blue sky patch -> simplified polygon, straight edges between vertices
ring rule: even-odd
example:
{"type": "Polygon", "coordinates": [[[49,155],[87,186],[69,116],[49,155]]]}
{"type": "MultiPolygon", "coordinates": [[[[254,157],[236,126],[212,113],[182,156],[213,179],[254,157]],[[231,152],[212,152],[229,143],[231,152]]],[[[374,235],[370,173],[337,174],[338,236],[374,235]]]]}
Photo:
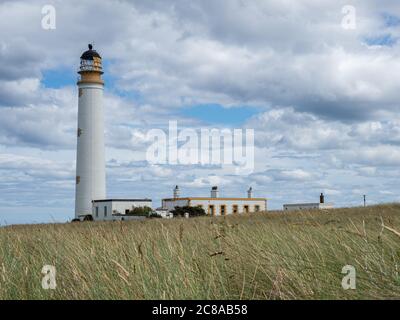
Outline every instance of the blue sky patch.
{"type": "MultiPolygon", "coordinates": [[[[77,82],[79,76],[78,72],[79,66],[78,61],[75,68],[68,67],[68,68],[64,67],[53,69],[44,70],[42,73],[42,83],[45,87],[57,89],[74,84],[77,82]]],[[[109,70],[111,63],[107,61],[103,61],[103,69],[105,72],[103,76],[104,80],[110,88],[114,89],[114,85],[116,81],[115,76],[114,78],[109,70]]]]}
{"type": "Polygon", "coordinates": [[[386,13],[384,13],[383,16],[383,18],[385,22],[385,26],[389,27],[393,27],[400,26],[400,18],[396,16],[386,13]]]}
{"type": "Polygon", "coordinates": [[[386,46],[391,47],[397,43],[397,39],[393,38],[391,34],[385,34],[380,36],[374,37],[369,37],[365,39],[366,43],[371,46],[386,46]]]}
{"type": "Polygon", "coordinates": [[[59,68],[61,69],[51,70],[47,70],[43,71],[42,76],[42,83],[46,88],[59,89],[66,86],[70,86],[77,82],[78,76],[78,75],[73,69],[69,68],[59,68]]]}

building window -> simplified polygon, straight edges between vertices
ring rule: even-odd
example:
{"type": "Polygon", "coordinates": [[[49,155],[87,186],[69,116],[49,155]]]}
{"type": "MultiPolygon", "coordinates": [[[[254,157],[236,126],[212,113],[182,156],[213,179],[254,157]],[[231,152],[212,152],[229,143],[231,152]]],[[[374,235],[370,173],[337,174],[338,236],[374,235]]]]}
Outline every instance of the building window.
{"type": "Polygon", "coordinates": [[[221,215],[225,215],[226,213],[226,205],[221,205],[220,208],[220,213],[221,215]]]}
{"type": "Polygon", "coordinates": [[[107,206],[105,206],[104,209],[104,217],[107,217],[107,206]]]}
{"type": "Polygon", "coordinates": [[[249,213],[249,207],[250,206],[246,205],[244,207],[244,213],[249,213]]]}
{"type": "Polygon", "coordinates": [[[259,205],[255,205],[255,212],[259,212],[260,210],[260,206],[259,205]]]}
{"type": "Polygon", "coordinates": [[[239,210],[238,209],[238,205],[233,205],[233,214],[238,214],[239,210]]]}
{"type": "Polygon", "coordinates": [[[99,216],[99,208],[97,205],[95,208],[95,215],[97,219],[99,216]]]}
{"type": "Polygon", "coordinates": [[[208,214],[214,216],[215,214],[215,209],[214,205],[209,205],[208,212],[208,214]]]}

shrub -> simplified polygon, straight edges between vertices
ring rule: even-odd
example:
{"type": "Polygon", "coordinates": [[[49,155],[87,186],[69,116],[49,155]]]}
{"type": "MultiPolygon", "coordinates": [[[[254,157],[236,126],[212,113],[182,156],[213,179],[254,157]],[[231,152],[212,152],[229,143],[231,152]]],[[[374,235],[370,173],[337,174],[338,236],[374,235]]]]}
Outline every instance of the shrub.
{"type": "Polygon", "coordinates": [[[148,217],[153,211],[150,207],[144,206],[146,207],[136,207],[131,210],[127,215],[138,216],[144,216],[148,217]]]}
{"type": "Polygon", "coordinates": [[[149,218],[162,218],[162,216],[153,211],[153,212],[150,213],[149,218]]]}
{"type": "Polygon", "coordinates": [[[189,213],[189,216],[192,217],[202,216],[206,215],[206,213],[202,207],[197,207],[185,206],[183,207],[175,207],[175,209],[170,211],[172,212],[174,216],[183,217],[184,217],[185,213],[189,213]]]}

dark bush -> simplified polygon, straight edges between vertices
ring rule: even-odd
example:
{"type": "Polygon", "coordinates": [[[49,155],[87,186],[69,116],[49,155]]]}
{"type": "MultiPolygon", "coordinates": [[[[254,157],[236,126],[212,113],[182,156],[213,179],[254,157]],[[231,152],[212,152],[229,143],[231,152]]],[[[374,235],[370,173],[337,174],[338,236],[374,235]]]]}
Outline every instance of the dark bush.
{"type": "Polygon", "coordinates": [[[144,216],[148,217],[153,211],[150,207],[144,206],[146,207],[136,207],[127,214],[127,216],[144,216]]]}
{"type": "Polygon", "coordinates": [[[161,218],[163,217],[155,212],[152,212],[149,216],[149,218],[161,218]]]}
{"type": "Polygon", "coordinates": [[[185,213],[189,213],[189,216],[192,217],[202,216],[206,215],[206,213],[202,207],[197,207],[186,206],[182,207],[175,207],[175,209],[171,211],[173,214],[175,218],[175,216],[180,217],[184,217],[185,213]]]}

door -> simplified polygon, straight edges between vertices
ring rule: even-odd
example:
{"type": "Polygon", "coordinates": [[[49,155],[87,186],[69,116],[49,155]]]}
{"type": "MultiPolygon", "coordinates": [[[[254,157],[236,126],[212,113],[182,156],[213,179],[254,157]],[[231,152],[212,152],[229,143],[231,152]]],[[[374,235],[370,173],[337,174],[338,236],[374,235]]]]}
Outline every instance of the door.
{"type": "Polygon", "coordinates": [[[226,215],[226,205],[221,205],[220,208],[220,215],[222,216],[226,215]]]}
{"type": "Polygon", "coordinates": [[[208,214],[212,216],[216,215],[215,214],[215,209],[214,205],[209,205],[208,214]]]}

